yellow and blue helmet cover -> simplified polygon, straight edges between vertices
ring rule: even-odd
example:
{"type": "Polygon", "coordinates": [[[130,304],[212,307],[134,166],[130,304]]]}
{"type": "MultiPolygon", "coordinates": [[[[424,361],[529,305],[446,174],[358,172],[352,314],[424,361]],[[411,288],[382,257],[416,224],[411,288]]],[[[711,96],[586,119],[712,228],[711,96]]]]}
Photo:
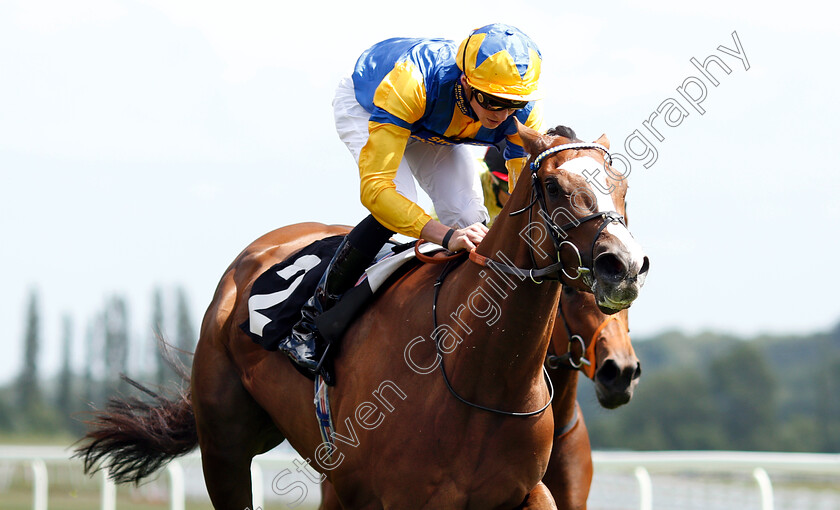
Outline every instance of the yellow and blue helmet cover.
{"type": "Polygon", "coordinates": [[[474,30],[459,46],[456,61],[470,86],[494,96],[512,100],[532,101],[541,98],[538,86],[541,67],[541,54],[537,46],[526,34],[511,25],[495,23],[474,30]]]}

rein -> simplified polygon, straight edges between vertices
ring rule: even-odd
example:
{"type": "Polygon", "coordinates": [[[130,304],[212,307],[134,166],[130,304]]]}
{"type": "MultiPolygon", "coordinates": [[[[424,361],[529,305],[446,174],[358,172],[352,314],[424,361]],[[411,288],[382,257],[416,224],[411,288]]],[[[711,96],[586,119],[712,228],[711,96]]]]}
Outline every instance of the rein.
{"type": "Polygon", "coordinates": [[[621,322],[617,315],[611,315],[604,319],[593,333],[588,344],[583,339],[580,335],[572,333],[565,316],[562,306],[562,293],[559,309],[569,340],[569,344],[567,352],[562,355],[551,354],[547,356],[545,365],[550,369],[567,368],[581,371],[592,380],[597,369],[595,362],[595,344],[602,331],[613,321],[621,322]],[[581,354],[577,360],[572,352],[572,348],[576,340],[581,348],[581,354]]]}
{"type": "MultiPolygon", "coordinates": [[[[446,373],[444,362],[444,354],[441,349],[439,341],[435,340],[435,346],[436,352],[440,359],[440,370],[447,388],[454,397],[466,405],[485,411],[506,416],[519,417],[530,417],[540,414],[546,410],[553,400],[554,396],[554,388],[545,365],[543,364],[543,373],[549,389],[549,398],[545,405],[535,411],[525,412],[520,412],[500,410],[480,405],[467,400],[457,393],[452,386],[446,373]]],[[[433,311],[432,315],[434,328],[433,331],[437,330],[438,325],[436,313],[439,294],[444,280],[448,274],[465,259],[459,259],[461,260],[449,261],[434,284],[434,290],[433,311]]]]}
{"type": "Polygon", "coordinates": [[[416,241],[414,245],[414,249],[415,257],[423,263],[432,264],[440,264],[459,259],[467,254],[461,251],[455,252],[440,256],[428,255],[425,254],[420,251],[420,246],[427,241],[421,238],[416,241]]]}
{"type": "MultiPolygon", "coordinates": [[[[519,210],[511,212],[508,216],[514,216],[529,211],[529,225],[533,212],[533,206],[538,203],[542,209],[543,222],[550,234],[556,251],[557,262],[543,268],[520,268],[506,262],[499,262],[478,254],[473,249],[470,253],[470,260],[477,264],[523,278],[528,277],[537,284],[547,279],[562,281],[562,274],[571,281],[584,276],[584,281],[591,280],[592,268],[585,267],[578,249],[572,242],[563,239],[565,232],[592,220],[601,218],[602,222],[593,238],[590,250],[590,260],[594,261],[595,243],[605,228],[612,223],[620,223],[626,226],[623,216],[614,211],[597,212],[560,226],[550,216],[538,175],[539,168],[546,157],[566,150],[597,149],[604,152],[606,161],[611,159],[608,149],[601,144],[576,142],[556,146],[548,149],[538,155],[530,164],[532,187],[531,193],[533,198],[527,206],[519,210]],[[578,262],[575,276],[571,276],[566,270],[560,256],[563,245],[571,246],[578,258],[578,262]]],[[[536,266],[532,247],[531,258],[536,266]]],[[[593,283],[586,283],[591,287],[593,283]]]]}
{"type": "MultiPolygon", "coordinates": [[[[557,262],[543,268],[521,268],[514,265],[508,260],[500,262],[479,254],[474,249],[469,252],[469,259],[476,264],[523,278],[528,277],[535,283],[539,284],[548,279],[562,281],[562,274],[571,281],[584,276],[584,282],[591,278],[592,269],[584,267],[580,252],[573,243],[562,238],[567,230],[575,228],[588,221],[601,218],[602,222],[593,238],[590,250],[590,260],[594,261],[594,250],[596,241],[609,224],[616,222],[626,225],[623,216],[614,211],[597,212],[560,226],[549,215],[547,206],[538,175],[541,164],[546,157],[566,150],[589,149],[598,149],[604,152],[606,161],[611,159],[608,149],[603,145],[595,143],[569,143],[550,148],[539,154],[530,164],[532,187],[531,193],[533,197],[528,205],[522,209],[509,213],[511,217],[529,210],[529,224],[533,214],[533,206],[538,202],[542,210],[540,215],[551,236],[556,252],[557,262]],[[574,277],[567,273],[560,255],[563,245],[570,245],[577,255],[578,263],[574,277]]],[[[436,352],[440,359],[440,370],[448,390],[456,399],[469,406],[482,410],[506,416],[527,417],[538,415],[546,410],[554,399],[554,388],[546,367],[548,361],[542,365],[543,373],[549,389],[549,398],[545,405],[535,411],[525,412],[518,412],[495,409],[471,402],[459,395],[452,386],[446,373],[443,353],[439,342],[435,341],[436,352]]],[[[434,285],[433,318],[434,331],[438,326],[436,313],[439,294],[445,278],[463,259],[449,260],[434,285]]],[[[582,354],[579,362],[574,362],[570,351],[567,357],[571,367],[580,368],[583,364],[592,365],[582,354]]],[[[577,413],[572,421],[561,433],[566,432],[577,423],[577,413]]],[[[585,349],[582,337],[570,335],[570,346],[572,338],[577,338],[585,349]]],[[[597,336],[609,321],[609,318],[596,331],[597,336]]],[[[532,262],[536,265],[532,246],[531,251],[532,262]]],[[[586,284],[592,286],[595,282],[586,284]]]]}

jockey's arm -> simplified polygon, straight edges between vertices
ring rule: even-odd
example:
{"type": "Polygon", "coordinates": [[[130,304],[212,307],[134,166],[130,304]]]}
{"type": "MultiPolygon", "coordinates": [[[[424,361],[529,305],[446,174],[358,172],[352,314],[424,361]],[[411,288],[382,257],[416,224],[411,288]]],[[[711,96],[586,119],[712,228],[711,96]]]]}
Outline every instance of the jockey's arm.
{"type": "Polygon", "coordinates": [[[360,152],[359,161],[361,202],[382,225],[395,232],[411,237],[420,237],[422,229],[431,218],[421,207],[398,192],[394,181],[411,134],[411,125],[422,117],[426,106],[426,92],[421,71],[407,61],[396,65],[377,86],[373,99],[375,109],[368,124],[368,140],[360,152]]]}
{"type": "MultiPolygon", "coordinates": [[[[410,237],[421,238],[441,245],[450,228],[433,219],[417,204],[397,192],[394,180],[411,133],[410,126],[424,115],[426,104],[426,93],[422,78],[417,69],[407,63],[396,65],[379,85],[374,96],[374,105],[379,109],[373,114],[369,125],[369,137],[359,156],[359,166],[361,181],[361,202],[382,225],[393,231],[410,237]]],[[[487,229],[483,224],[457,230],[449,237],[448,246],[451,250],[470,249],[479,243],[487,229]]]]}
{"type": "MultiPolygon", "coordinates": [[[[360,153],[359,165],[361,178],[361,202],[382,225],[391,230],[410,237],[421,238],[438,244],[442,243],[450,228],[433,219],[417,204],[397,192],[394,180],[410,134],[410,130],[391,124],[370,121],[369,126],[370,135],[367,143],[360,153]]],[[[448,248],[453,251],[461,249],[472,249],[480,242],[487,230],[484,225],[479,224],[456,230],[448,241],[448,248]]]]}
{"type": "Polygon", "coordinates": [[[361,202],[382,225],[395,232],[411,237],[420,237],[422,229],[431,218],[420,206],[397,192],[394,181],[410,135],[410,130],[393,124],[370,121],[369,126],[369,139],[361,151],[359,159],[361,202]]]}

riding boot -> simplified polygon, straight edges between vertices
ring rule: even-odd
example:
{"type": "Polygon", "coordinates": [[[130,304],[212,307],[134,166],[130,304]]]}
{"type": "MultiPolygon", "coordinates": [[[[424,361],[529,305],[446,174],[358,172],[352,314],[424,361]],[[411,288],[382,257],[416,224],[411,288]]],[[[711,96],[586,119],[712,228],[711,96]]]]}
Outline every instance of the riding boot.
{"type": "Polygon", "coordinates": [[[369,216],[350,232],[339,246],[324,275],[321,279],[313,296],[306,301],[301,310],[301,319],[295,324],[290,335],[283,339],[278,346],[279,350],[286,352],[296,364],[311,371],[317,370],[326,347],[316,327],[315,320],[319,315],[333,306],[344,292],[352,288],[373,260],[376,254],[392,233],[376,221],[373,217],[369,216]]]}

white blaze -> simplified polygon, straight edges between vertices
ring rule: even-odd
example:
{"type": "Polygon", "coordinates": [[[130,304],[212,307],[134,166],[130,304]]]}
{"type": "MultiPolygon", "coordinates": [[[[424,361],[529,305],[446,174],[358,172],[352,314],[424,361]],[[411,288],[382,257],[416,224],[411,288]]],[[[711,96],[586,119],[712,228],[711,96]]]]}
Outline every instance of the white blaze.
{"type": "MultiPolygon", "coordinates": [[[[589,156],[583,156],[566,161],[559,168],[582,177],[589,183],[589,191],[596,197],[598,212],[618,211],[609,191],[615,186],[609,182],[606,171],[601,163],[589,156]]],[[[605,230],[623,244],[631,257],[631,270],[639,271],[643,263],[644,253],[640,245],[632,236],[627,228],[619,223],[610,223],[605,230]]]]}

